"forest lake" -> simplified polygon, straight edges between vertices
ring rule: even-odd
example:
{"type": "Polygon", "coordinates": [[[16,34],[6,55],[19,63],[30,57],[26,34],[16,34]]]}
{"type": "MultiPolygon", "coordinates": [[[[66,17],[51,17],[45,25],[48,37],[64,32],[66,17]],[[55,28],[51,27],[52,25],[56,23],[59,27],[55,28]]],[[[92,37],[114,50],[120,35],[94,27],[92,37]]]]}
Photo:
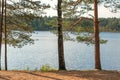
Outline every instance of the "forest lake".
{"type": "MultiPolygon", "coordinates": [[[[36,40],[34,45],[27,45],[22,48],[16,48],[8,46],[8,69],[11,70],[24,70],[28,68],[31,70],[40,69],[43,65],[47,64],[51,66],[53,68],[58,68],[58,53],[57,46],[58,48],[57,41],[57,36],[52,33],[48,31],[39,31],[36,33],[34,33],[32,37],[36,40]]],[[[68,70],[93,70],[94,68],[94,45],[86,45],[86,44],[75,41],[64,41],[64,50],[66,66],[68,70]]],[[[105,32],[101,32],[100,34],[100,38],[103,39],[107,40],[109,41],[105,44],[101,44],[100,48],[101,56],[101,63],[102,69],[107,70],[120,70],[120,33],[105,32]]],[[[4,67],[4,58],[2,58],[2,67],[4,67]]],[[[2,53],[4,53],[4,48],[2,48],[2,53]]],[[[4,57],[4,55],[1,56],[4,57]]]]}

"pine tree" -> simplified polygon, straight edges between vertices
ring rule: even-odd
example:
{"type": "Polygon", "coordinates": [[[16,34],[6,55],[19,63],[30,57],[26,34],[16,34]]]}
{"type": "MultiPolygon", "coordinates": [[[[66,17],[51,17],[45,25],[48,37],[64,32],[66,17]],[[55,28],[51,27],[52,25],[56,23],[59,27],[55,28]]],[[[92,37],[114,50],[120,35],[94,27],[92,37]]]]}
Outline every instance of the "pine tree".
{"type": "Polygon", "coordinates": [[[64,53],[63,40],[62,26],[62,11],[61,6],[62,0],[58,0],[57,9],[58,7],[57,12],[58,10],[58,50],[59,64],[59,70],[66,70],[64,57],[64,53]]]}
{"type": "MultiPolygon", "coordinates": [[[[44,4],[43,5],[40,1],[24,0],[15,1],[13,0],[8,0],[8,2],[5,1],[7,0],[1,0],[0,4],[1,4],[0,12],[1,14],[0,19],[1,21],[0,26],[0,45],[1,43],[0,48],[0,63],[1,61],[1,50],[2,40],[5,44],[5,70],[7,70],[7,44],[12,45],[12,46],[20,48],[21,47],[28,44],[33,44],[34,42],[34,41],[31,37],[31,33],[33,32],[32,28],[31,23],[32,20],[37,17],[38,19],[44,12],[43,10],[48,8],[51,6],[44,4]],[[5,14],[4,16],[2,15],[5,14]],[[3,35],[5,36],[2,36],[3,35]]],[[[1,68],[1,62],[0,64],[0,70],[1,68]]]]}

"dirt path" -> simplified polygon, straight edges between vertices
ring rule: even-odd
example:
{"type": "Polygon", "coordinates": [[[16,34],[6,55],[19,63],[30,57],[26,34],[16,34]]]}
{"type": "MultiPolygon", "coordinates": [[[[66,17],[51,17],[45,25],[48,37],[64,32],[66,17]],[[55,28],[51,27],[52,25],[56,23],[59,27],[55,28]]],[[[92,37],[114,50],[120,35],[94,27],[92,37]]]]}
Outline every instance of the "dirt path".
{"type": "Polygon", "coordinates": [[[64,71],[48,72],[42,72],[34,71],[36,72],[30,71],[0,71],[0,80],[120,80],[120,72],[116,71],[64,71]]]}

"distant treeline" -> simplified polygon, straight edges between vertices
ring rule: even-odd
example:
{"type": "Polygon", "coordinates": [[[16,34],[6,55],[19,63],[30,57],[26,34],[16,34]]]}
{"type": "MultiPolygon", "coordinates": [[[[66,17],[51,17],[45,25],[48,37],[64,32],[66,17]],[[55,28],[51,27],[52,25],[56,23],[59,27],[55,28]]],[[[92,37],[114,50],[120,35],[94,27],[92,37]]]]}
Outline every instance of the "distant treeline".
{"type": "MultiPolygon", "coordinates": [[[[55,17],[50,17],[44,16],[46,17],[36,18],[32,21],[32,26],[35,30],[42,31],[46,31],[50,30],[57,29],[56,27],[57,23],[57,18],[55,17]]],[[[104,31],[115,32],[120,32],[120,18],[99,18],[99,25],[100,31],[104,31]]],[[[93,21],[89,20],[84,20],[82,21],[74,27],[78,27],[77,28],[73,30],[82,29],[83,29],[84,32],[86,30],[87,32],[89,28],[89,30],[93,30],[94,23],[93,22],[93,21]]],[[[74,20],[68,19],[62,19],[64,20],[63,25],[64,23],[63,27],[65,27],[66,27],[65,23],[65,21],[68,25],[68,21],[70,23],[74,23],[74,21],[78,20],[76,19],[72,19],[74,20]],[[71,21],[73,22],[70,22],[71,21]]],[[[69,28],[69,26],[67,27],[68,28],[69,28]]],[[[65,28],[63,29],[66,30],[65,28]]]]}

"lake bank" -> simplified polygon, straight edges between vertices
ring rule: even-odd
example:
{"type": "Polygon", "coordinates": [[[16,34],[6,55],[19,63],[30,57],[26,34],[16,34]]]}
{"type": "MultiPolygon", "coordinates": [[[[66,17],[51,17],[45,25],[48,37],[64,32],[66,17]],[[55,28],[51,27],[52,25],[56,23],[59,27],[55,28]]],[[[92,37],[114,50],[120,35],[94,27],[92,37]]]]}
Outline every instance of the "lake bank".
{"type": "Polygon", "coordinates": [[[0,80],[120,80],[120,71],[96,71],[90,70],[92,71],[61,71],[47,72],[31,71],[0,71],[0,80]]]}

